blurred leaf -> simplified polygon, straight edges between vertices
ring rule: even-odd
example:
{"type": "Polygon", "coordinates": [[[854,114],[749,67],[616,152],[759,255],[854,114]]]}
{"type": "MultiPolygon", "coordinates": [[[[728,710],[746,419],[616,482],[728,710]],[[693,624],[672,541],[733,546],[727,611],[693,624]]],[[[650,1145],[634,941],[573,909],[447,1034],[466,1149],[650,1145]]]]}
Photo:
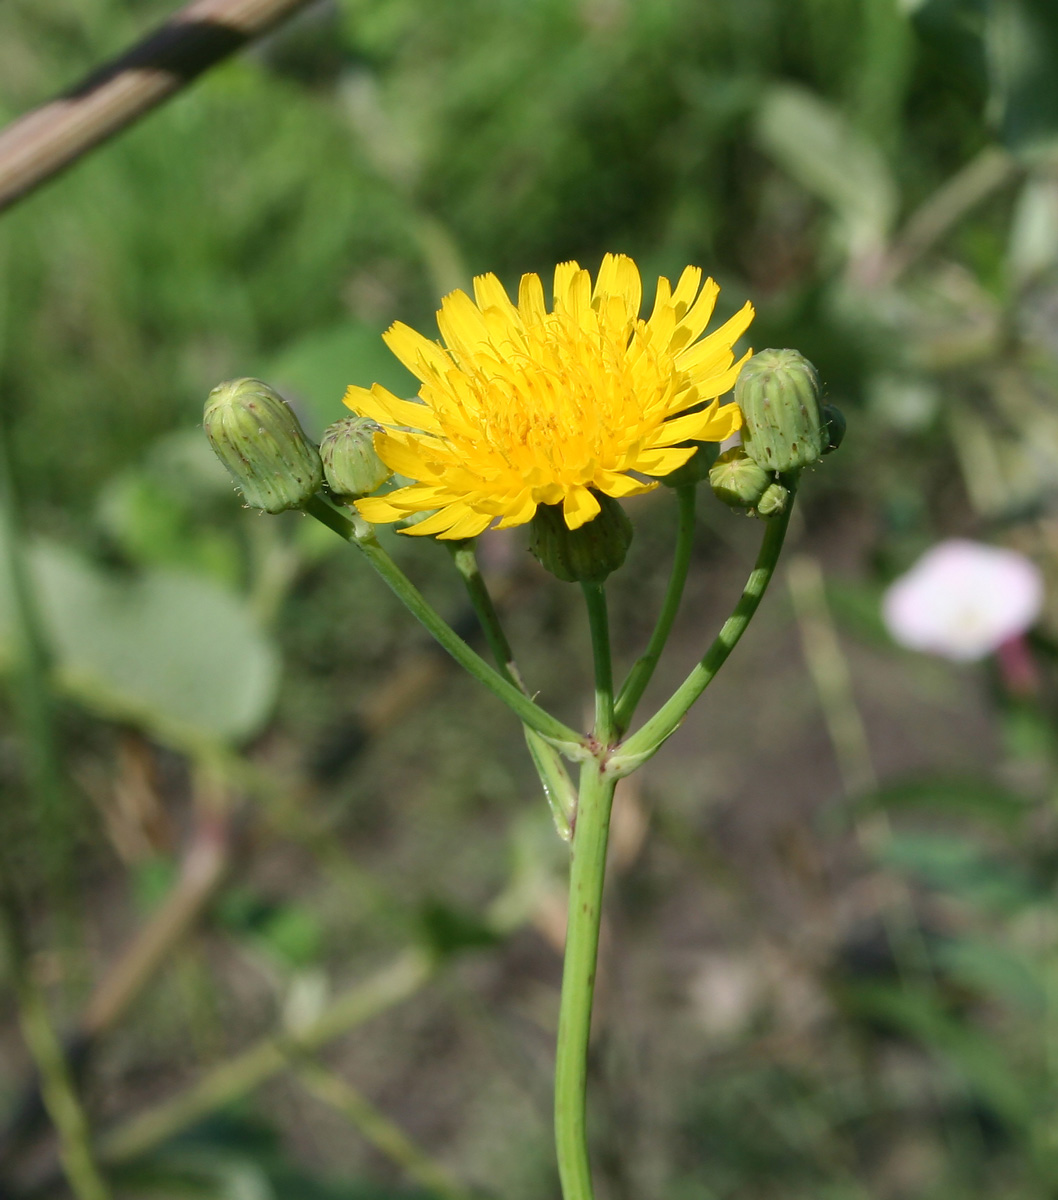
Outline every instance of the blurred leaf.
{"type": "Polygon", "coordinates": [[[326,1178],[313,1175],[289,1158],[272,1129],[258,1120],[228,1114],[212,1117],[190,1133],[181,1136],[133,1166],[121,1170],[122,1195],[170,1200],[176,1197],[209,1200],[430,1200],[430,1194],[420,1190],[381,1185],[366,1180],[326,1178]]]}
{"type": "Polygon", "coordinates": [[[962,937],[937,944],[932,954],[938,967],[950,978],[978,990],[987,995],[1010,999],[1022,1007],[1034,1012],[1042,1012],[1046,1003],[1046,992],[1030,960],[1016,952],[976,938],[962,937]]]}
{"type": "Polygon", "coordinates": [[[327,426],[349,413],[342,402],[347,386],[354,383],[368,388],[377,381],[400,397],[416,395],[418,383],[387,348],[378,329],[354,323],[347,323],[305,335],[261,366],[260,375],[295,403],[303,402],[299,412],[309,433],[318,438],[327,426]]]}
{"type": "MultiPolygon", "coordinates": [[[[163,742],[188,750],[245,739],[257,731],[269,714],[276,695],[279,669],[277,654],[240,600],[211,581],[163,569],[127,576],[105,571],[72,551],[52,543],[37,542],[29,557],[47,635],[54,654],[58,686],[90,709],[110,718],[135,723],[163,742]]],[[[8,587],[0,590],[0,661],[8,657],[14,624],[7,606],[8,587]]]]}
{"type": "Polygon", "coordinates": [[[990,115],[999,128],[1004,143],[1014,151],[1033,157],[1058,149],[1058,49],[1058,7],[1053,0],[991,0],[986,9],[985,40],[990,86],[990,115]]]}
{"type": "Polygon", "coordinates": [[[324,931],[319,916],[306,905],[290,901],[277,902],[244,885],[235,885],[225,890],[216,907],[217,917],[225,927],[234,933],[251,939],[271,957],[287,967],[303,967],[319,960],[324,941],[324,931]]]}
{"type": "Polygon", "coordinates": [[[118,476],[104,489],[99,502],[100,522],[128,558],[139,565],[182,567],[193,572],[211,576],[225,583],[234,584],[239,574],[239,554],[234,538],[224,530],[189,522],[187,510],[157,483],[140,472],[134,471],[118,476]]]}
{"type": "Polygon", "coordinates": [[[842,999],[852,1014],[870,1018],[895,1031],[910,1036],[929,1048],[942,1054],[963,1076],[982,1100],[1000,1117],[1016,1128],[1023,1128],[1032,1116],[1035,1101],[1033,1081],[1014,1071],[988,1036],[948,1013],[941,1003],[938,994],[932,990],[890,987],[884,984],[862,983],[842,989],[842,999]]]}
{"type": "Polygon", "coordinates": [[[899,812],[910,810],[937,814],[972,815],[1007,830],[1017,827],[1032,810],[1032,806],[1022,795],[985,780],[964,777],[913,779],[889,784],[858,798],[850,805],[844,805],[827,816],[842,824],[863,813],[880,810],[899,812]]]}
{"type": "Polygon", "coordinates": [[[1032,173],[1022,187],[1015,206],[1009,237],[1007,257],[1008,272],[1014,285],[1021,288],[1058,264],[1058,180],[1052,173],[1032,173]]]}
{"type": "Polygon", "coordinates": [[[884,864],[917,877],[924,883],[981,909],[1009,913],[1039,901],[1041,897],[1040,889],[1031,878],[1012,865],[990,857],[974,842],[964,837],[920,832],[897,832],[892,835],[882,847],[878,857],[884,864]]]}
{"type": "Polygon", "coordinates": [[[841,110],[803,88],[785,84],[773,86],[765,92],[757,117],[756,134],[760,146],[796,180],[833,209],[843,228],[841,238],[849,255],[876,249],[884,240],[895,219],[899,199],[895,183],[877,146],[851,126],[841,110]]]}
{"type": "Polygon", "coordinates": [[[237,495],[230,477],[214,454],[200,428],[182,430],[159,439],[142,455],[138,464],[108,480],[97,500],[97,515],[104,530],[128,559],[140,565],[186,568],[233,586],[241,573],[241,557],[235,535],[214,520],[218,510],[238,511],[231,499],[237,495]]]}
{"type": "Polygon", "coordinates": [[[441,956],[447,956],[463,950],[493,947],[502,940],[493,928],[477,915],[439,901],[432,901],[424,905],[421,914],[421,923],[427,941],[433,951],[441,956]]]}
{"type": "Polygon", "coordinates": [[[155,855],[133,864],[131,880],[136,909],[142,914],[153,912],[170,891],[178,879],[180,867],[172,856],[155,855]]]}

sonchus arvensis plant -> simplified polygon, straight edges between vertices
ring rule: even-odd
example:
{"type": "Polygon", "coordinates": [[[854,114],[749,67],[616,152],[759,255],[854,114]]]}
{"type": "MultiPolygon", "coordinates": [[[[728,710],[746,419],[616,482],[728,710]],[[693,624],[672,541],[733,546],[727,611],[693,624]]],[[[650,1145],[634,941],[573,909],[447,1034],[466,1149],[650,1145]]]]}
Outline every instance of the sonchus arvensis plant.
{"type": "Polygon", "coordinates": [[[709,332],[719,288],[696,267],[686,267],[675,286],[659,278],[649,315],[643,316],[640,273],[629,257],[607,254],[595,279],[573,261],[556,266],[550,308],[538,275],[524,274],[514,301],[491,273],[474,279],[473,298],[459,290],[445,297],[437,314],[440,342],[395,322],[384,341],[420,382],[418,397],[400,398],[379,385],[350,385],[344,403],[354,411],[324,434],[322,461],[283,399],[258,380],[242,380],[216,388],[207,407],[206,431],[249,505],[273,512],[299,506],[356,546],[412,613],[463,666],[518,716],[560,834],[570,841],[570,896],[555,1072],[555,1126],[558,1166],[565,1200],[591,1200],[593,1193],[586,1127],[586,1069],[610,814],[615,783],[658,751],[717,672],[748,625],[775,570],[801,474],[837,446],[845,430],[840,412],[822,404],[816,369],[794,350],[736,351],[754,316],[750,303],[709,332]],[[487,529],[529,525],[529,548],[557,579],[580,584],[586,601],[595,670],[595,717],[592,729],[578,733],[545,710],[527,689],[477,563],[472,540],[487,529]],[[628,730],[662,652],[683,596],[695,526],[696,487],[706,478],[720,501],[761,518],[764,537],[755,564],[728,620],[674,694],[633,733],[628,730]],[[620,502],[666,481],[675,497],[677,531],[672,570],[653,633],[622,686],[614,688],[604,581],[623,563],[633,528],[620,502]],[[452,630],[407,578],[378,539],[375,527],[391,524],[412,537],[434,537],[449,545],[497,665],[492,667],[452,630]],[[716,444],[742,435],[718,460],[716,444]]]}

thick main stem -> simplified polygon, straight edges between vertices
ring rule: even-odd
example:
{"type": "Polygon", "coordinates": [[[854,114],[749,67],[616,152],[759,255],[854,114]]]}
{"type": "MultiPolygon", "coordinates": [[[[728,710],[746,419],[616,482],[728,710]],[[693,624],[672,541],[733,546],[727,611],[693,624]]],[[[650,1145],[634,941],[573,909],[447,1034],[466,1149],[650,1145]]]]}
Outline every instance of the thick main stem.
{"type": "Polygon", "coordinates": [[[555,1128],[557,1160],[564,1200],[593,1200],[586,1122],[587,1065],[599,937],[609,825],[615,781],[604,774],[601,764],[592,760],[582,766],[579,797],[572,844],[569,903],[555,1071],[555,1128]]]}

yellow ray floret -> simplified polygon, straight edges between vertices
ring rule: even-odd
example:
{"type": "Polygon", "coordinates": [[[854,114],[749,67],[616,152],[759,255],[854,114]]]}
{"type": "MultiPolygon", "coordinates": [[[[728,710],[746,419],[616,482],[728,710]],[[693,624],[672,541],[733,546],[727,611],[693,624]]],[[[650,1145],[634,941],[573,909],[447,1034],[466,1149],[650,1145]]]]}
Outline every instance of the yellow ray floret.
{"type": "Polygon", "coordinates": [[[405,532],[454,539],[476,536],[495,521],[503,528],[530,522],[539,504],[562,505],[566,524],[573,530],[599,513],[596,492],[622,498],[657,486],[632,474],[662,477],[684,464],[693,453],[686,441],[723,441],[741,425],[737,405],[718,402],[733,386],[746,356],[736,362],[732,347],[753,320],[749,303],[714,332],[702,338],[720,289],[696,267],[686,267],[675,287],[661,277],[650,318],[641,320],[642,285],[636,264],[624,255],[606,255],[593,288],[589,273],[572,261],[555,267],[553,309],[547,312],[541,280],[534,274],[523,275],[515,304],[493,274],[474,279],[474,298],[459,290],[445,297],[437,317],[444,344],[431,341],[398,321],[383,337],[392,352],[420,381],[419,401],[401,400],[381,386],[348,388],[347,407],[382,424],[374,444],[385,465],[414,482],[384,495],[356,501],[368,522],[391,522],[430,512],[405,532]]]}

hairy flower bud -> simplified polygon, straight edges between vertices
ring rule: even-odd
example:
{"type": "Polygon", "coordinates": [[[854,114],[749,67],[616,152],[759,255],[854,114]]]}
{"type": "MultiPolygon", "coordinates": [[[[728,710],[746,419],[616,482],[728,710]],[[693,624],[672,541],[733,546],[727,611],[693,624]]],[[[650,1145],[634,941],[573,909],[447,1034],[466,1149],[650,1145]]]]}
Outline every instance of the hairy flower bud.
{"type": "Polygon", "coordinates": [[[374,449],[374,436],[382,427],[370,418],[350,417],[335,422],[324,433],[320,446],[320,454],[327,483],[332,493],[341,500],[354,500],[373,493],[392,476],[392,470],[383,463],[374,449]]]}
{"type": "Polygon", "coordinates": [[[772,481],[772,476],[749,457],[741,447],[735,447],[720,456],[709,471],[709,481],[714,494],[724,503],[737,508],[753,508],[765,493],[772,481]]]}
{"type": "Polygon", "coordinates": [[[763,518],[779,515],[785,511],[789,500],[789,489],[778,483],[771,483],[757,502],[754,512],[756,516],[763,518]]]}
{"type": "Polygon", "coordinates": [[[574,530],[567,528],[560,505],[539,505],[530,525],[530,551],[551,574],[566,582],[602,582],[623,563],[633,535],[632,525],[620,504],[606,494],[594,493],[602,508],[595,518],[574,530]]]}
{"type": "Polygon", "coordinates": [[[734,398],[743,414],[742,443],[746,453],[764,469],[781,473],[809,466],[820,458],[830,441],[819,403],[820,387],[815,367],[797,351],[788,349],[767,349],[753,356],[742,371],[735,385],[734,398]]]}
{"type": "Polygon", "coordinates": [[[204,427],[214,451],[231,474],[248,505],[272,513],[302,507],[315,493],[322,484],[322,467],[318,449],[306,438],[294,410],[270,387],[258,379],[244,378],[222,383],[211,391],[204,410],[204,427]]]}

